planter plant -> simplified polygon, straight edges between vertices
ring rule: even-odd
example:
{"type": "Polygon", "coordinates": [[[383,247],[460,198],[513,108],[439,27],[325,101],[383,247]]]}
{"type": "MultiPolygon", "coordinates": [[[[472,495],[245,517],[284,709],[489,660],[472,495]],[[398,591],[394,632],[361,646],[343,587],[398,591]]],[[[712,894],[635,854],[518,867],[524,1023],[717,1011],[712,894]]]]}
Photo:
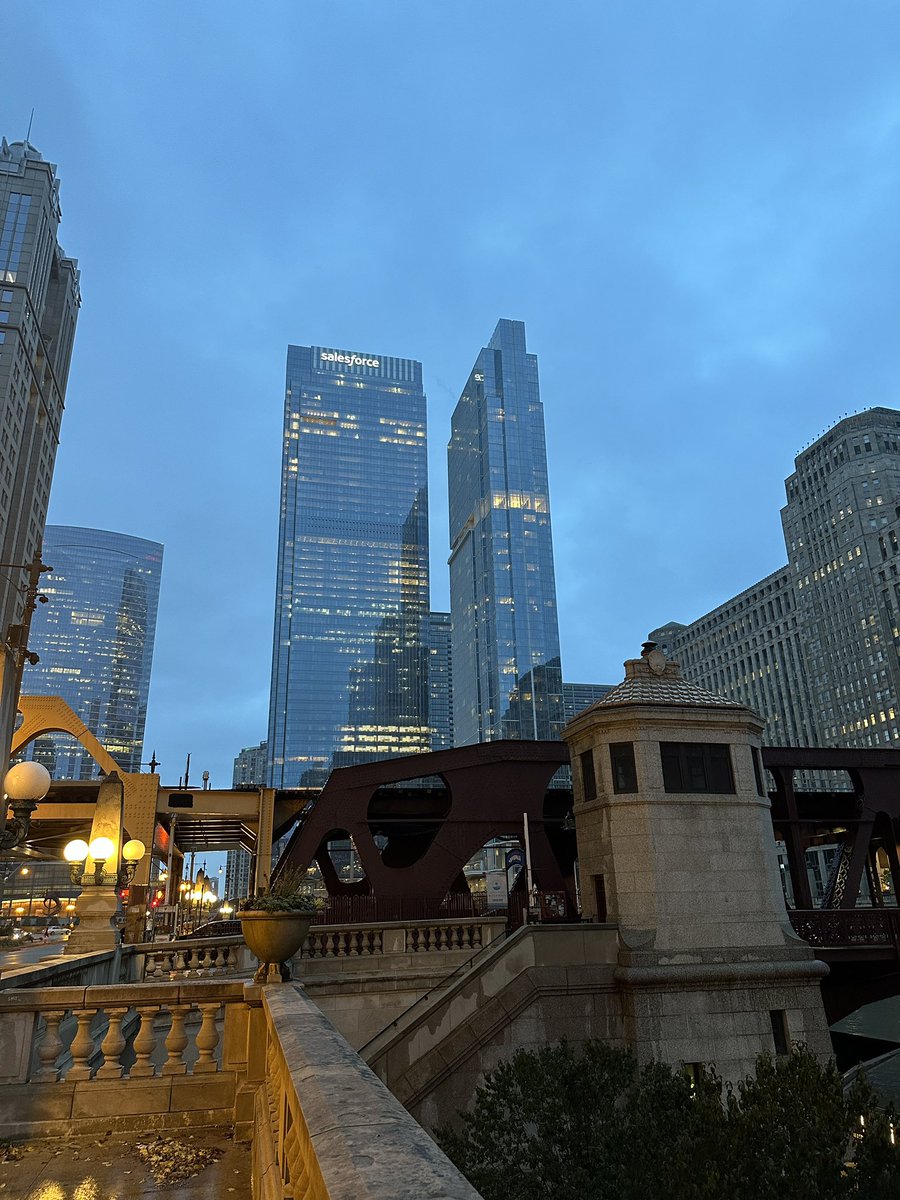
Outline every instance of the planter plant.
{"type": "Polygon", "coordinates": [[[282,981],[291,980],[290,959],[300,950],[306,938],[314,915],[321,903],[301,887],[307,887],[305,873],[297,871],[286,871],[264,890],[241,901],[239,913],[244,940],[259,962],[259,968],[254,978],[255,982],[266,983],[270,964],[278,964],[282,981]]]}

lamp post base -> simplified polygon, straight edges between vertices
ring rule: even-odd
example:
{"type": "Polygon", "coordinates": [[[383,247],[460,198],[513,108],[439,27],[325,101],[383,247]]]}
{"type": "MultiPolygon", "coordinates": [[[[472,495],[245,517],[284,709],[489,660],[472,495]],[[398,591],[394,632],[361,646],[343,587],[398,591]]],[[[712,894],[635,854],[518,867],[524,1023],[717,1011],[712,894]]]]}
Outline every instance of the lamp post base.
{"type": "Polygon", "coordinates": [[[66,954],[77,954],[95,951],[114,950],[120,945],[120,933],[114,922],[119,910],[119,899],[115,886],[85,886],[76,902],[76,913],[80,922],[69,936],[65,949],[66,954]]]}

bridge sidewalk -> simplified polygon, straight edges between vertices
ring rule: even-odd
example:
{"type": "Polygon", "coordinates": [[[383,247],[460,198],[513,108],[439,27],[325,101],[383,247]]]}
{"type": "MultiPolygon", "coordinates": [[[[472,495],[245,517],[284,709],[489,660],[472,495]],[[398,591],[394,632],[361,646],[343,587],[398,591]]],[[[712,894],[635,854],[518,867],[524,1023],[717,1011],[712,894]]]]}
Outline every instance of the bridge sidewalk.
{"type": "Polygon", "coordinates": [[[247,1148],[233,1142],[230,1130],[166,1132],[158,1145],[160,1162],[172,1162],[174,1156],[166,1151],[166,1143],[176,1141],[192,1150],[222,1150],[221,1158],[206,1165],[199,1165],[195,1175],[180,1182],[157,1184],[151,1166],[137,1157],[137,1143],[154,1143],[155,1133],[49,1139],[16,1145],[0,1153],[0,1194],[6,1200],[143,1200],[152,1196],[162,1200],[243,1200],[251,1194],[250,1159],[247,1148]]]}

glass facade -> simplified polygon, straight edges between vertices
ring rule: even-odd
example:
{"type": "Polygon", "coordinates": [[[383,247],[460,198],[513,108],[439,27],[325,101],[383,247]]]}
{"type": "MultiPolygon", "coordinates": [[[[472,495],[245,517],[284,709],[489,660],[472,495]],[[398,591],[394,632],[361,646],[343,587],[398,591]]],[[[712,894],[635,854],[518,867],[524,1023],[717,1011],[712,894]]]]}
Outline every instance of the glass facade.
{"type": "MultiPolygon", "coordinates": [[[[48,525],[45,530],[43,558],[54,570],[43,577],[41,587],[49,602],[38,606],[34,614],[29,645],[40,656],[40,663],[24,668],[23,695],[61,695],[126,772],[140,771],[164,547],[157,543],[119,533],[74,527],[48,525]]],[[[43,737],[34,742],[33,757],[46,765],[55,778],[86,779],[94,777],[100,769],[76,740],[62,734],[43,737]]]]}
{"type": "Polygon", "coordinates": [[[430,749],[427,618],[429,605],[426,416],[421,364],[412,360],[309,346],[288,346],[274,645],[268,736],[268,783],[274,787],[322,786],[333,767],[430,749]]]}
{"type": "MultiPolygon", "coordinates": [[[[10,142],[0,137],[0,561],[10,564],[30,563],[41,544],[63,412],[65,392],[80,302],[78,262],[65,255],[57,239],[61,220],[60,185],[55,168],[28,142],[10,142]]],[[[14,723],[15,657],[3,643],[12,640],[10,628],[22,621],[27,575],[13,566],[0,572],[0,757],[8,747],[14,723]]]]}
{"type": "Polygon", "coordinates": [[[458,745],[504,738],[545,739],[558,737],[564,722],[558,628],[543,417],[536,356],[526,351],[524,322],[500,320],[488,346],[481,351],[453,415],[448,456],[451,557],[450,563],[453,675],[453,713],[455,740],[458,745]]]}
{"type": "Polygon", "coordinates": [[[429,722],[431,729],[431,749],[435,751],[454,747],[452,695],[452,629],[450,613],[430,612],[429,617],[429,722]]]}

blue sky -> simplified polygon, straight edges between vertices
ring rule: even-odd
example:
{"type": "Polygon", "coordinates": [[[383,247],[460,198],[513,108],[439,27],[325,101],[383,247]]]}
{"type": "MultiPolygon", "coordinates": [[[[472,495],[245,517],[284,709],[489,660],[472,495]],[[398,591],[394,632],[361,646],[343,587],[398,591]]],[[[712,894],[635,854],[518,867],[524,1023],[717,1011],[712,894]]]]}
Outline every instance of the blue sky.
{"type": "Polygon", "coordinates": [[[291,341],[414,357],[423,361],[429,401],[433,606],[447,607],[446,448],[451,410],[477,353],[501,316],[522,319],[539,360],[546,419],[564,676],[574,681],[616,681],[650,628],[670,619],[692,620],[784,562],[778,510],[794,454],[844,413],[877,404],[897,406],[900,152],[900,4],[886,0],[772,2],[601,0],[348,0],[236,3],[54,4],[7,0],[0,15],[0,133],[21,138],[34,105],[33,141],[61,172],[64,248],[81,261],[83,302],[51,505],[52,521],[114,529],[165,542],[165,565],[146,744],[174,780],[188,751],[216,786],[229,786],[233,754],[265,736],[271,652],[285,346],[291,341]]]}

